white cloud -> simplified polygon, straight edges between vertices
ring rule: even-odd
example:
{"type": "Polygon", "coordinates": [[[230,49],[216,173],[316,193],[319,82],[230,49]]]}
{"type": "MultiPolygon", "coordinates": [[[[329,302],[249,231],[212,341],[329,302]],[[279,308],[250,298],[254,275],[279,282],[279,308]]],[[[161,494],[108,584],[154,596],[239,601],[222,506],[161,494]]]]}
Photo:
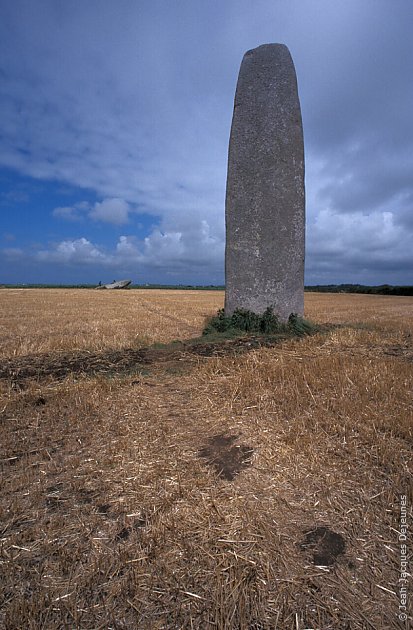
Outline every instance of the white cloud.
{"type": "Polygon", "coordinates": [[[90,218],[96,221],[101,221],[117,225],[128,224],[130,207],[128,203],[122,199],[118,198],[110,198],[103,201],[95,203],[94,207],[90,210],[89,215],[90,218]]]}
{"type": "Polygon", "coordinates": [[[65,240],[46,250],[40,250],[35,255],[36,260],[43,262],[81,264],[112,264],[113,260],[112,256],[107,254],[97,246],[93,244],[85,237],[73,240],[65,240]]]}
{"type": "Polygon", "coordinates": [[[34,254],[35,260],[43,262],[53,262],[59,264],[97,264],[117,268],[127,268],[131,271],[144,268],[153,268],[167,272],[186,271],[191,268],[200,269],[208,267],[218,274],[222,271],[222,262],[224,251],[224,239],[211,235],[210,227],[204,219],[185,231],[162,231],[159,227],[155,227],[147,237],[141,240],[133,235],[121,235],[113,251],[108,251],[84,237],[78,239],[66,240],[41,250],[34,254]]]}
{"type": "Polygon", "coordinates": [[[74,221],[72,222],[82,221],[84,217],[82,211],[88,207],[88,204],[84,202],[78,203],[73,206],[57,207],[52,211],[52,215],[56,218],[61,219],[68,221],[74,221]]]}
{"type": "Polygon", "coordinates": [[[8,248],[3,248],[1,251],[4,256],[9,259],[16,259],[20,258],[24,255],[24,251],[20,248],[14,248],[10,247],[8,248]]]}
{"type": "MultiPolygon", "coordinates": [[[[81,267],[85,265],[104,267],[131,277],[145,278],[153,271],[163,277],[167,274],[182,278],[189,272],[201,276],[207,270],[208,274],[214,274],[215,282],[222,282],[222,265],[225,243],[223,236],[212,229],[206,220],[195,221],[193,216],[185,223],[181,216],[182,231],[166,229],[164,225],[154,227],[146,238],[140,239],[132,234],[120,236],[115,246],[109,250],[84,237],[64,240],[34,253],[16,248],[3,249],[2,253],[10,259],[26,257],[39,262],[81,267]]],[[[353,282],[361,281],[375,283],[375,273],[381,274],[380,282],[394,283],[392,274],[404,270],[405,276],[400,277],[399,283],[408,283],[409,269],[413,268],[413,252],[410,246],[410,235],[391,212],[378,212],[362,215],[355,213],[340,214],[331,210],[323,210],[310,221],[307,232],[307,283],[353,282]]]]}
{"type": "Polygon", "coordinates": [[[100,202],[96,202],[93,206],[85,201],[77,203],[72,206],[58,207],[51,212],[53,217],[70,221],[82,221],[86,216],[94,221],[98,221],[118,225],[128,223],[129,219],[129,213],[131,209],[130,205],[125,200],[118,198],[107,198],[100,202]]]}
{"type": "Polygon", "coordinates": [[[400,253],[404,253],[407,248],[406,233],[404,229],[395,223],[393,212],[376,212],[363,215],[354,213],[342,215],[328,210],[323,210],[317,216],[312,226],[309,226],[308,243],[309,253],[314,254],[326,253],[349,257],[366,250],[379,256],[386,255],[386,251],[393,250],[397,244],[400,253]]]}
{"type": "Polygon", "coordinates": [[[363,214],[353,213],[340,214],[329,210],[322,210],[308,227],[307,234],[307,273],[312,276],[314,282],[357,282],[365,278],[364,282],[376,283],[375,276],[380,278],[380,283],[393,281],[392,274],[399,269],[400,282],[409,283],[410,270],[413,266],[413,251],[411,247],[411,234],[397,222],[397,215],[387,211],[380,211],[363,214]]]}

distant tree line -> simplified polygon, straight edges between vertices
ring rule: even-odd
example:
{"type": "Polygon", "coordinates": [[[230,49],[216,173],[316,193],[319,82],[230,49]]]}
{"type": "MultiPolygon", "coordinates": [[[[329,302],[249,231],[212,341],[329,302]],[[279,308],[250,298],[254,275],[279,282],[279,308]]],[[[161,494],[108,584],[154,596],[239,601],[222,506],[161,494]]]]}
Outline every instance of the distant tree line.
{"type": "Polygon", "coordinates": [[[312,292],[335,293],[359,293],[366,294],[412,296],[413,294],[413,286],[396,286],[385,284],[384,285],[372,286],[357,284],[333,284],[329,285],[322,285],[306,286],[304,291],[312,292]]]}

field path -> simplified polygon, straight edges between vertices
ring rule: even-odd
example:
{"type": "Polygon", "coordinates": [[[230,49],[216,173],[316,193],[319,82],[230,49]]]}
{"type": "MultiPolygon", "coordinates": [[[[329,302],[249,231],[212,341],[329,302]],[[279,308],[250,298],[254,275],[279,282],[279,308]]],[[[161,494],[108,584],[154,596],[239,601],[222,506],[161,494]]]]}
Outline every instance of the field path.
{"type": "MultiPolygon", "coordinates": [[[[252,335],[223,341],[202,343],[202,339],[197,339],[195,343],[189,341],[178,342],[161,347],[151,347],[138,349],[130,348],[97,352],[80,351],[76,352],[57,352],[15,357],[0,360],[0,380],[7,380],[13,383],[20,384],[29,379],[41,380],[49,377],[60,380],[70,375],[118,375],[132,373],[146,366],[159,363],[167,369],[178,361],[190,364],[199,357],[223,356],[241,354],[263,347],[271,347],[278,346],[288,339],[288,335],[265,337],[252,335]]],[[[413,362],[413,337],[407,332],[400,343],[390,342],[386,344],[382,342],[374,344],[340,346],[340,354],[346,353],[355,356],[381,357],[385,356],[394,357],[404,361],[413,362]]],[[[332,352],[328,339],[328,335],[335,327],[331,325],[325,327],[324,332],[327,336],[327,340],[320,336],[321,352],[332,352]]]]}

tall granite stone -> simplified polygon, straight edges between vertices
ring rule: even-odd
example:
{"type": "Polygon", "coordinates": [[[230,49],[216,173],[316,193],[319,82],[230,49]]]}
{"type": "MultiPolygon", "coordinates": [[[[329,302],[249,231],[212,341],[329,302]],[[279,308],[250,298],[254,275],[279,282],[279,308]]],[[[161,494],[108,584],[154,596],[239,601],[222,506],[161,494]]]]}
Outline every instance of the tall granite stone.
{"type": "Polygon", "coordinates": [[[280,44],[269,44],[247,51],[242,61],[236,91],[229,149],[226,203],[226,284],[225,311],[228,316],[237,308],[244,308],[260,314],[270,305],[282,321],[286,321],[291,313],[302,314],[304,301],[305,205],[303,132],[295,69],[288,48],[280,44]]]}

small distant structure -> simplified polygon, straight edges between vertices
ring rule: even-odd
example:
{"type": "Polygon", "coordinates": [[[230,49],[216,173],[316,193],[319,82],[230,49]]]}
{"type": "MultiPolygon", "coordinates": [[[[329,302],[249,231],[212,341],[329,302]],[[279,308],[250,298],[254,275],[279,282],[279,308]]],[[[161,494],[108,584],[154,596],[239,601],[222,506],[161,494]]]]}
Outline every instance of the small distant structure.
{"type": "Polygon", "coordinates": [[[118,281],[114,281],[111,283],[102,285],[101,281],[98,286],[94,287],[97,289],[106,289],[110,290],[115,289],[125,289],[129,287],[129,286],[132,282],[132,280],[122,280],[118,281]]]}

